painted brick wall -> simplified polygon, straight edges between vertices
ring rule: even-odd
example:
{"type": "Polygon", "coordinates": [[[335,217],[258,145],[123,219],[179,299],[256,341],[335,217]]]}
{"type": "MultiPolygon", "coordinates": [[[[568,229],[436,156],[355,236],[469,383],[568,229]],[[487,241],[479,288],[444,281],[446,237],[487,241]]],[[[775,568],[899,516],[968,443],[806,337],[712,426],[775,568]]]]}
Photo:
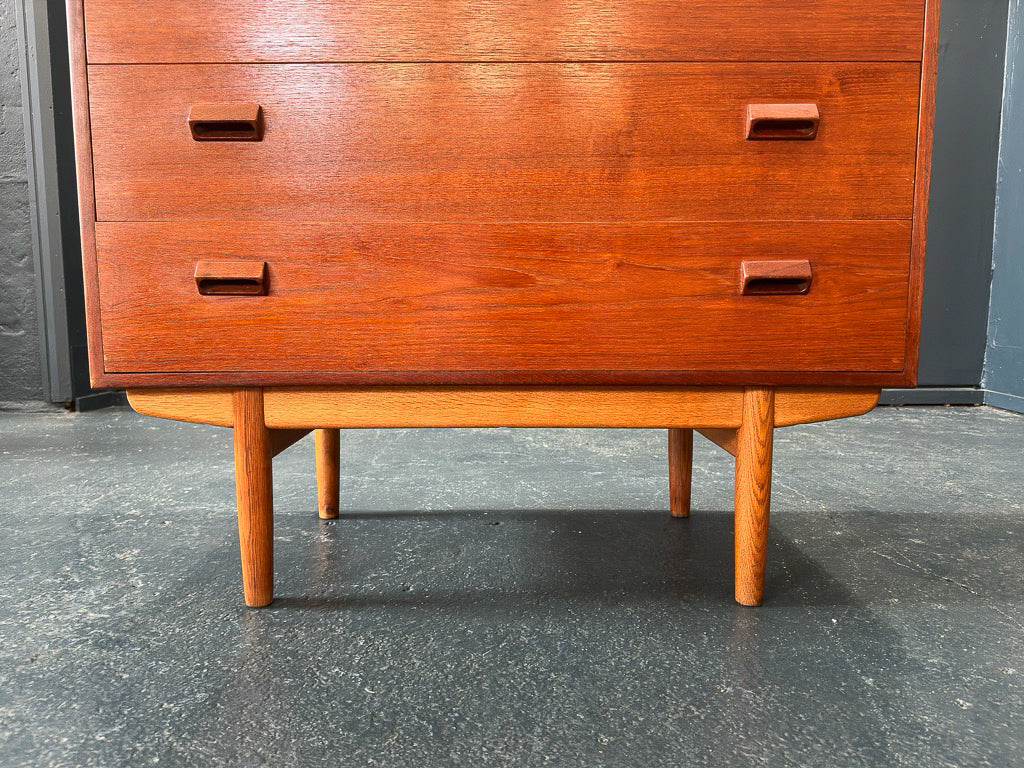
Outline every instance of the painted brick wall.
{"type": "Polygon", "coordinates": [[[40,400],[43,396],[39,354],[39,345],[31,241],[29,203],[17,31],[14,0],[0,0],[0,402],[40,400]]]}

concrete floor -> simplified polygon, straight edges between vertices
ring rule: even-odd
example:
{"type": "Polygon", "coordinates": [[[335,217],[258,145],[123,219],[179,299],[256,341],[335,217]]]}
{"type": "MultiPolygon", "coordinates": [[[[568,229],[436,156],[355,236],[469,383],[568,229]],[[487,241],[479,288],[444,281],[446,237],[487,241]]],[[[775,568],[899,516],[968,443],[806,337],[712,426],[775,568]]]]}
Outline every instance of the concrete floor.
{"type": "Polygon", "coordinates": [[[119,409],[86,414],[0,414],[0,764],[7,766],[536,766],[1011,766],[1024,764],[1024,417],[988,409],[881,409],[857,419],[778,432],[767,603],[758,610],[732,603],[731,463],[725,453],[698,438],[693,518],[668,517],[664,431],[357,431],[343,433],[343,518],[325,523],[317,520],[311,439],[289,450],[275,462],[278,596],[273,608],[253,612],[242,608],[229,431],[153,420],[119,409]]]}

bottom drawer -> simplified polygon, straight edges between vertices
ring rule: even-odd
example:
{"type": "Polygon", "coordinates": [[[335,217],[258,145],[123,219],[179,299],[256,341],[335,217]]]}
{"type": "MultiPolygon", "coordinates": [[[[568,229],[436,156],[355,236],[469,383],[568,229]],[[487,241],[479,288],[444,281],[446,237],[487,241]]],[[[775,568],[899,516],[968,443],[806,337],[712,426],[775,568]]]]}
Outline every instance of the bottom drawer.
{"type": "MultiPolygon", "coordinates": [[[[404,380],[443,382],[446,374],[496,372],[492,383],[531,383],[545,380],[544,372],[581,372],[575,383],[588,383],[587,372],[630,372],[677,371],[679,385],[691,374],[723,373],[723,383],[735,380],[735,372],[762,372],[898,372],[904,369],[911,227],[906,221],[590,224],[366,224],[235,222],[195,223],[98,223],[97,252],[104,373],[166,374],[166,384],[185,373],[253,373],[251,384],[261,384],[260,373],[303,372],[305,382],[356,372],[405,373],[404,380]],[[745,295],[740,291],[743,262],[809,261],[812,271],[810,289],[803,295],[745,295]],[[199,261],[210,274],[200,294],[195,273],[199,261]]],[[[785,383],[785,376],[760,376],[764,383],[785,383]]],[[[795,282],[773,287],[799,291],[795,282]]]]}

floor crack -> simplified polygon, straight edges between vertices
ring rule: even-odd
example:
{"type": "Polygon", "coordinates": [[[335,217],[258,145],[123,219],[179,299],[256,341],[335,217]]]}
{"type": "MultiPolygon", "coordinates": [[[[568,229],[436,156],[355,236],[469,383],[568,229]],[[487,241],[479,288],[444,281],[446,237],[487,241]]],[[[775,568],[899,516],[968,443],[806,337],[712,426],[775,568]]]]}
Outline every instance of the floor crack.
{"type": "MultiPolygon", "coordinates": [[[[897,565],[917,573],[934,579],[936,578],[960,588],[973,596],[985,599],[986,595],[975,590],[968,585],[946,576],[941,575],[920,566],[904,556],[902,559],[882,552],[876,552],[877,555],[897,565]]],[[[990,608],[1001,615],[1018,628],[1024,631],[1024,624],[1011,615],[1007,613],[993,603],[987,601],[990,608]]]]}

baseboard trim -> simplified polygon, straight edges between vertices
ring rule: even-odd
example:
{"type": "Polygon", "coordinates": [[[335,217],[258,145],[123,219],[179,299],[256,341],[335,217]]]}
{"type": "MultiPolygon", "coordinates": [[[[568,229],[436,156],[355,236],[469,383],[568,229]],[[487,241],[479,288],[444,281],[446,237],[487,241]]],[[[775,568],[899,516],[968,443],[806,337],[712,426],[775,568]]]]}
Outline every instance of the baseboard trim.
{"type": "Polygon", "coordinates": [[[992,391],[993,390],[985,390],[985,397],[984,401],[986,405],[1010,411],[1016,413],[1024,414],[1024,397],[1017,395],[992,391]]]}
{"type": "Polygon", "coordinates": [[[921,387],[914,389],[883,389],[879,405],[981,405],[985,403],[985,391],[977,388],[969,387],[921,387]]]}

